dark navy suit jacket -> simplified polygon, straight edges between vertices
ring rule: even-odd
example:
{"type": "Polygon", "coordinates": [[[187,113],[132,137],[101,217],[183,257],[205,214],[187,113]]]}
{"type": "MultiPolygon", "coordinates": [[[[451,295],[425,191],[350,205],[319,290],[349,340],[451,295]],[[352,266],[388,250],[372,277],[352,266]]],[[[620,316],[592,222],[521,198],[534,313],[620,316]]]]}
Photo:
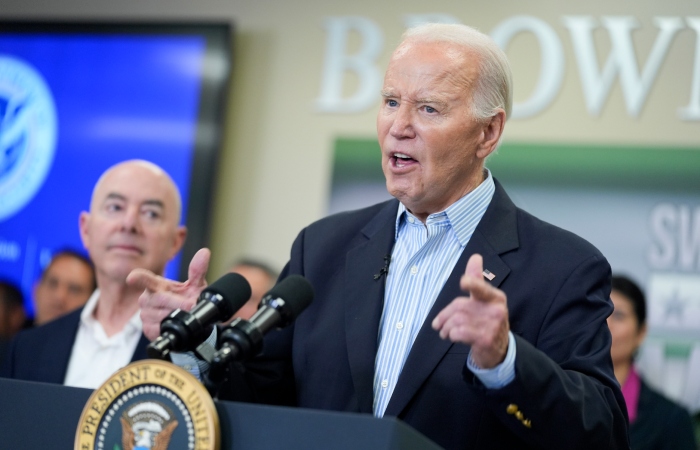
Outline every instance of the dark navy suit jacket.
{"type": "MultiPolygon", "coordinates": [[[[80,315],[83,309],[79,309],[42,326],[22,331],[12,341],[8,354],[0,370],[0,376],[10,378],[32,381],[63,384],[67,369],[72,349],[77,333],[80,321],[80,315]]],[[[142,333],[131,362],[147,358],[146,349],[149,342],[142,333]]],[[[90,370],[87,366],[84,370],[90,370]]]]}
{"type": "MultiPolygon", "coordinates": [[[[610,355],[610,335],[605,318],[612,312],[609,264],[596,248],[575,235],[544,222],[515,207],[498,182],[494,198],[429,313],[410,351],[385,415],[396,416],[446,448],[465,449],[546,448],[555,449],[628,448],[625,402],[614,376],[610,355]],[[484,268],[496,275],[490,283],[507,293],[510,324],[517,346],[514,381],[502,389],[488,390],[464,367],[470,347],[442,340],[430,325],[435,315],[457,296],[463,295],[458,286],[469,256],[476,252],[484,256],[484,268]]],[[[302,407],[371,413],[373,406],[373,379],[380,317],[383,309],[385,278],[375,279],[393,245],[398,202],[393,200],[361,210],[338,214],[316,222],[302,231],[293,244],[291,257],[282,275],[300,274],[308,278],[315,289],[315,299],[291,327],[267,335],[263,355],[247,364],[243,376],[259,401],[294,404],[302,407]]]]}
{"type": "Polygon", "coordinates": [[[630,441],[633,446],[634,450],[696,450],[696,445],[692,420],[688,412],[681,406],[673,402],[651,388],[642,379],[638,407],[637,419],[630,427],[630,441]]]}

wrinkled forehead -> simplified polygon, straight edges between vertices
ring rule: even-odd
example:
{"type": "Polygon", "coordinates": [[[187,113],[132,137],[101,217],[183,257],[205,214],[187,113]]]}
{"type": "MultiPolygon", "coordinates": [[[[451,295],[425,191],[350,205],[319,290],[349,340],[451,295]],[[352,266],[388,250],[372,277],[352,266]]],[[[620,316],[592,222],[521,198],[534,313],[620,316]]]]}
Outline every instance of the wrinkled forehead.
{"type": "Polygon", "coordinates": [[[181,200],[179,192],[175,184],[168,174],[158,167],[149,163],[131,162],[114,166],[102,175],[95,186],[91,201],[91,210],[94,210],[109,198],[122,198],[128,201],[145,202],[156,204],[161,204],[166,211],[172,211],[175,219],[179,222],[181,211],[181,200]]]}
{"type": "Polygon", "coordinates": [[[472,87],[478,76],[478,58],[476,54],[466,47],[454,43],[440,41],[422,42],[415,42],[408,40],[401,44],[392,55],[384,79],[384,89],[391,90],[394,82],[401,79],[408,80],[417,85],[413,87],[430,89],[431,85],[444,82],[455,87],[460,91],[472,87]]]}
{"type": "Polygon", "coordinates": [[[391,55],[389,66],[401,60],[411,61],[418,57],[429,57],[435,61],[447,66],[451,66],[464,69],[478,65],[479,57],[476,51],[466,45],[448,41],[432,40],[433,41],[418,40],[409,38],[401,43],[391,55]]]}

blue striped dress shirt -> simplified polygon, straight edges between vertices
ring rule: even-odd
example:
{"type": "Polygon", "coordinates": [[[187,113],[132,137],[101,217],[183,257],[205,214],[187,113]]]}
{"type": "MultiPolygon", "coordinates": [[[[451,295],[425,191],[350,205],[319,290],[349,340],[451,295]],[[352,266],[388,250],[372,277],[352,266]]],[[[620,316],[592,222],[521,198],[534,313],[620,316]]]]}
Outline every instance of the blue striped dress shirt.
{"type": "MultiPolygon", "coordinates": [[[[430,310],[487,208],[496,189],[491,175],[487,170],[487,177],[479,186],[443,211],[429,216],[424,224],[400,204],[397,212],[395,241],[386,282],[384,307],[379,328],[379,345],[375,363],[374,390],[374,415],[379,417],[383,415],[414,341],[430,310]]],[[[514,345],[509,345],[509,354],[514,351],[514,345]]],[[[511,335],[510,343],[515,344],[511,335]]]]}

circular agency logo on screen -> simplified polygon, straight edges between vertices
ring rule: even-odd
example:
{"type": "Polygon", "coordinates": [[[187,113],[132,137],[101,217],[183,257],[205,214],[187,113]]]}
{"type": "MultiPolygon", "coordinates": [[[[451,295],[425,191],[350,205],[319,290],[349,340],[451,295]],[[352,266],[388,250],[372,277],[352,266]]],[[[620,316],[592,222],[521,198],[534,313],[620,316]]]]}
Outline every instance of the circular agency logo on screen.
{"type": "Polygon", "coordinates": [[[25,62],[11,56],[0,54],[0,221],[12,216],[24,207],[35,195],[45,180],[53,161],[57,137],[57,118],[55,104],[48,86],[39,72],[25,62]]]}

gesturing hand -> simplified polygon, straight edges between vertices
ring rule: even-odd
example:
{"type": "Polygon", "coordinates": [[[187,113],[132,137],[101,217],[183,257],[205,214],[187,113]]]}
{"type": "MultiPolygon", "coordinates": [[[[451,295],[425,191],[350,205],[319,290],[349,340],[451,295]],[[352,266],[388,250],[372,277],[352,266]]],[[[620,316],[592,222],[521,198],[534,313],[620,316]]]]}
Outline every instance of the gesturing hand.
{"type": "Polygon", "coordinates": [[[432,327],[439,332],[441,338],[465,344],[471,345],[471,356],[476,365],[485,369],[492,368],[504,361],[508,346],[509,321],[505,293],[491,285],[483,279],[483,259],[481,255],[473,254],[467,264],[466,270],[460,281],[460,288],[470,295],[456,298],[438,314],[432,323],[432,327]]]}
{"type": "Polygon", "coordinates": [[[210,252],[207,248],[203,248],[198,251],[191,260],[188,271],[188,279],[185,283],[172,280],[157,275],[146,269],[135,269],[127,276],[127,284],[144,289],[143,293],[139,298],[144,335],[151,341],[155,340],[160,334],[160,325],[162,320],[174,310],[179,308],[188,312],[195,304],[201,291],[207,286],[205,276],[209,266],[210,252]]]}

